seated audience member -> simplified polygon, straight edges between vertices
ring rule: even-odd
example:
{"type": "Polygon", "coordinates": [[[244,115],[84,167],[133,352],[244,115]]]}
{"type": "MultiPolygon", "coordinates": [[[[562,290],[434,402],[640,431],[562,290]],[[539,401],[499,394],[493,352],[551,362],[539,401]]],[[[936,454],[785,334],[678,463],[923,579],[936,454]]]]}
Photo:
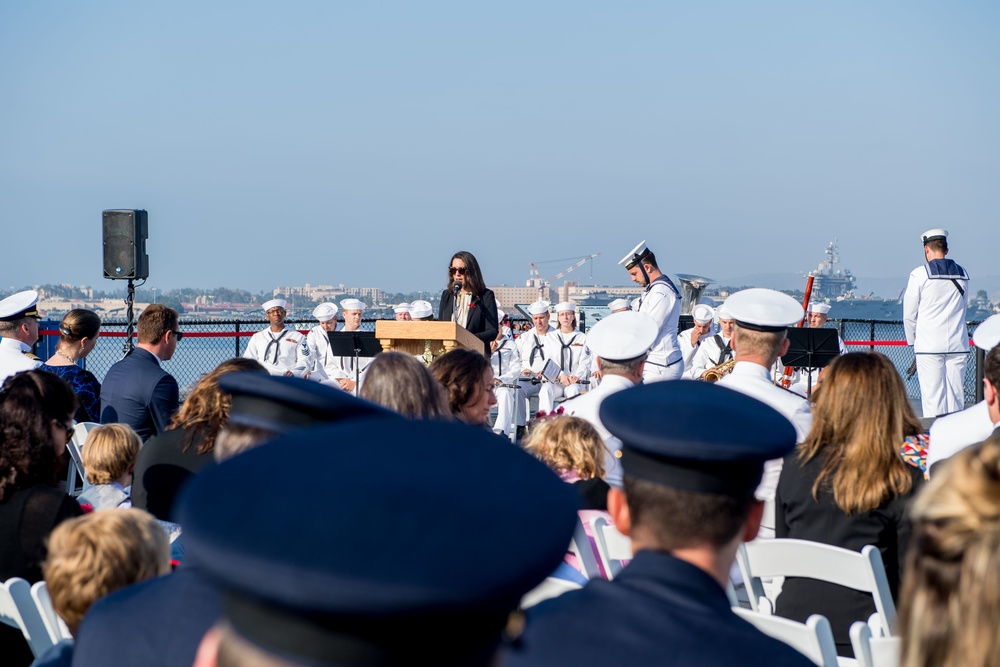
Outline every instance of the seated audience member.
{"type": "Polygon", "coordinates": [[[234,358],[223,362],[216,368],[202,377],[188,396],[167,430],[146,442],[138,456],[132,494],[134,506],[148,511],[161,520],[169,520],[173,502],[182,484],[212,462],[212,453],[217,436],[228,418],[231,398],[219,388],[219,379],[231,373],[254,372],[262,374],[267,370],[254,359],[234,358]]]}
{"type": "MultiPolygon", "coordinates": [[[[170,550],[166,533],[152,516],[139,509],[113,508],[106,511],[92,513],[64,522],[53,531],[49,541],[49,554],[42,568],[55,611],[65,622],[71,633],[75,635],[86,612],[96,601],[117,590],[170,572],[170,550]]],[[[62,641],[34,662],[34,667],[67,667],[71,664],[73,641],[62,641]]],[[[109,663],[119,664],[114,653],[107,656],[109,663]]],[[[129,637],[127,641],[136,641],[142,638],[129,637]]]]}
{"type": "Polygon", "coordinates": [[[410,304],[410,312],[411,320],[418,321],[432,321],[434,320],[432,304],[425,300],[416,300],[410,304]]]}
{"type": "Polygon", "coordinates": [[[607,505],[618,531],[632,539],[634,558],[614,580],[593,579],[580,590],[569,592],[528,609],[526,631],[503,663],[510,666],[559,665],[793,665],[805,667],[813,663],[788,646],[765,635],[733,613],[725,589],[739,543],[755,538],[762,517],[763,503],[753,497],[766,461],[784,455],[795,446],[795,430],[785,417],[756,399],[707,383],[674,381],[653,383],[615,393],[604,400],[600,417],[609,430],[623,442],[624,489],[610,488],[607,505]]]}
{"type": "Polygon", "coordinates": [[[903,667],[988,667],[996,664],[1000,649],[1000,635],[996,632],[1000,617],[1000,582],[997,577],[997,563],[1000,559],[1000,436],[994,434],[981,444],[963,449],[935,470],[935,475],[913,502],[911,517],[914,523],[913,548],[908,552],[899,608],[903,667]]]}
{"type": "Polygon", "coordinates": [[[129,491],[132,481],[136,458],[142,446],[142,442],[132,428],[124,424],[108,424],[94,428],[88,435],[86,444],[81,453],[86,478],[91,485],[83,491],[77,499],[81,505],[89,505],[94,511],[118,507],[128,508],[133,505],[129,491]]]}
{"type": "Polygon", "coordinates": [[[365,382],[361,388],[360,397],[390,409],[410,419],[428,419],[449,420],[453,417],[442,388],[428,370],[426,366],[411,355],[393,351],[387,351],[376,356],[368,367],[365,382]]]}
{"type": "Polygon", "coordinates": [[[394,417],[320,427],[289,434],[205,472],[184,492],[180,514],[189,542],[189,557],[205,562],[206,573],[225,590],[227,603],[222,618],[202,641],[195,666],[222,665],[421,664],[491,666],[505,629],[514,637],[518,629],[508,621],[523,595],[543,581],[561,561],[576,520],[577,495],[539,462],[516,447],[497,446],[494,435],[452,423],[402,420],[394,417]],[[301,461],[322,470],[351,471],[330,485],[302,484],[301,461]],[[266,477],[271,493],[261,494],[245,480],[266,477]],[[322,506],[332,508],[321,523],[313,520],[308,509],[322,506]],[[402,552],[399,536],[414,535],[402,552]],[[363,441],[367,446],[330,446],[363,441]],[[465,530],[472,525],[490,527],[486,530],[465,530]],[[442,566],[442,553],[449,554],[447,566],[442,566]]]}
{"type": "Polygon", "coordinates": [[[85,359],[95,347],[100,333],[101,321],[100,317],[92,311],[83,309],[73,309],[66,314],[59,325],[60,338],[55,352],[40,368],[58,375],[69,383],[76,394],[80,404],[75,417],[78,422],[100,422],[100,399],[101,385],[93,373],[82,368],[78,364],[81,359],[85,359]]]}
{"type": "Polygon", "coordinates": [[[606,510],[609,486],[604,480],[604,463],[606,450],[603,440],[595,427],[581,418],[569,416],[556,416],[539,420],[530,431],[524,444],[525,450],[534,455],[558,474],[563,481],[572,484],[581,495],[583,510],[606,510]]]}
{"type": "MultiPolygon", "coordinates": [[[[74,666],[79,667],[105,667],[109,655],[114,655],[116,664],[149,667],[167,667],[192,664],[199,641],[219,616],[221,608],[220,590],[205,577],[205,557],[194,559],[186,544],[187,553],[181,565],[169,576],[145,582],[110,595],[94,605],[81,624],[74,651],[74,666]],[[122,643],[122,636],[132,639],[122,643]]],[[[400,419],[395,413],[335,388],[304,379],[256,373],[229,373],[218,379],[219,388],[232,398],[229,418],[216,440],[212,455],[221,461],[256,447],[280,435],[318,424],[353,420],[400,419]]],[[[259,484],[249,481],[246,489],[256,488],[263,497],[270,497],[274,488],[269,473],[260,472],[259,484]]],[[[317,461],[287,461],[301,472],[303,466],[319,471],[317,461]]],[[[297,516],[304,517],[313,509],[304,504],[297,508],[297,516]]],[[[326,469],[332,474],[345,468],[338,466],[326,469]]],[[[216,566],[229,567],[233,563],[227,559],[216,566]]],[[[330,442],[324,442],[333,451],[341,451],[330,442]]],[[[184,540],[188,539],[188,527],[184,525],[184,540]]],[[[282,494],[295,495],[288,489],[281,489],[282,494]]],[[[304,487],[326,488],[323,484],[304,487]]],[[[191,479],[208,472],[214,465],[191,479]]]]}
{"type": "MultiPolygon", "coordinates": [[[[850,353],[836,358],[829,366],[825,380],[814,390],[813,425],[805,441],[785,459],[776,494],[776,537],[809,540],[857,551],[870,544],[879,547],[892,594],[896,597],[911,527],[906,515],[907,505],[924,480],[920,470],[904,463],[899,450],[905,437],[919,432],[920,424],[913,412],[899,374],[886,357],[876,353],[850,353]]],[[[871,595],[817,580],[787,577],[776,603],[776,614],[802,622],[817,612],[829,618],[839,655],[852,656],[848,629],[854,621],[867,620],[876,610],[871,595]]]]}
{"type": "Polygon", "coordinates": [[[489,415],[491,407],[497,403],[495,395],[493,372],[489,360],[481,353],[463,349],[455,349],[433,360],[429,368],[432,374],[443,388],[452,414],[459,420],[467,424],[489,426],[489,415]]]}
{"type": "MultiPolygon", "coordinates": [[[[77,502],[58,488],[60,465],[73,429],[73,417],[77,408],[77,398],[68,384],[56,375],[42,370],[28,370],[8,377],[0,391],[0,582],[17,576],[33,583],[42,580],[41,566],[46,554],[46,540],[53,529],[64,520],[80,515],[82,511],[77,502]]],[[[6,667],[31,664],[33,654],[19,629],[0,623],[0,661],[6,667]]]]}

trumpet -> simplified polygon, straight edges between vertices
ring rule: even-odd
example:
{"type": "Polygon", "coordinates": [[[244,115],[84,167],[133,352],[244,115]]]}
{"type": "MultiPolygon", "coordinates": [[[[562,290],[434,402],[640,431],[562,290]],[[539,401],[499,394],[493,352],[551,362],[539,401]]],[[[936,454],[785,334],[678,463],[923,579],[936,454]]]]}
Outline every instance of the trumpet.
{"type": "Polygon", "coordinates": [[[705,381],[713,383],[717,382],[727,374],[731,372],[736,362],[735,357],[723,363],[708,369],[701,374],[699,380],[705,381]]]}

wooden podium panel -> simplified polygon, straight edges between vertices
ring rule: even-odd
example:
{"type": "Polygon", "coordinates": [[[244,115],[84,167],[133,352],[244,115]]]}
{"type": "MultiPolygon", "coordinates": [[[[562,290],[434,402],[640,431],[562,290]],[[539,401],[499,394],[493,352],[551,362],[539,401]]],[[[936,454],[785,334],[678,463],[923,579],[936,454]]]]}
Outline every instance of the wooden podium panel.
{"type": "Polygon", "coordinates": [[[393,350],[419,356],[425,354],[429,341],[431,353],[435,358],[456,348],[467,349],[485,355],[483,342],[458,324],[451,322],[379,320],[376,324],[375,333],[384,350],[393,350]]]}

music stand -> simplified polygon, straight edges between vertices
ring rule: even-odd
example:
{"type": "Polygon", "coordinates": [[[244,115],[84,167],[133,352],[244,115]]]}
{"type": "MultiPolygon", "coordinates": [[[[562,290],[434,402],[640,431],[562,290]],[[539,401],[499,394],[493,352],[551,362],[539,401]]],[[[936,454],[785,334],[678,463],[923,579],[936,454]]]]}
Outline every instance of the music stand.
{"type": "Polygon", "coordinates": [[[811,371],[825,367],[840,354],[840,350],[838,332],[834,329],[788,327],[787,336],[790,343],[788,352],[780,358],[784,365],[808,370],[807,391],[811,392],[812,379],[811,371]]]}
{"type": "Polygon", "coordinates": [[[679,316],[678,327],[678,333],[682,332],[686,330],[694,327],[694,322],[693,315],[687,314],[682,314],[679,316]]]}
{"type": "Polygon", "coordinates": [[[354,360],[356,389],[360,380],[359,356],[372,357],[383,351],[382,346],[375,336],[375,332],[359,331],[339,331],[327,333],[331,351],[336,356],[353,356],[354,360]]]}

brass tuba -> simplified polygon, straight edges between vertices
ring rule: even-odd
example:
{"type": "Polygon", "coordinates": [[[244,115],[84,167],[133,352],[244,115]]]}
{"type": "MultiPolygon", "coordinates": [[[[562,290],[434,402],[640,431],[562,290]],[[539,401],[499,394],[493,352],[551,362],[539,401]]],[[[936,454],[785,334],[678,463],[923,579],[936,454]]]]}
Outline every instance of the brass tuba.
{"type": "Polygon", "coordinates": [[[722,377],[731,372],[736,362],[735,357],[723,363],[708,369],[702,373],[698,379],[712,383],[718,382],[722,377]]]}
{"type": "Polygon", "coordinates": [[[675,274],[681,285],[682,298],[680,314],[685,315],[690,314],[693,307],[698,303],[701,296],[707,286],[716,283],[712,279],[690,274],[675,274]]]}

